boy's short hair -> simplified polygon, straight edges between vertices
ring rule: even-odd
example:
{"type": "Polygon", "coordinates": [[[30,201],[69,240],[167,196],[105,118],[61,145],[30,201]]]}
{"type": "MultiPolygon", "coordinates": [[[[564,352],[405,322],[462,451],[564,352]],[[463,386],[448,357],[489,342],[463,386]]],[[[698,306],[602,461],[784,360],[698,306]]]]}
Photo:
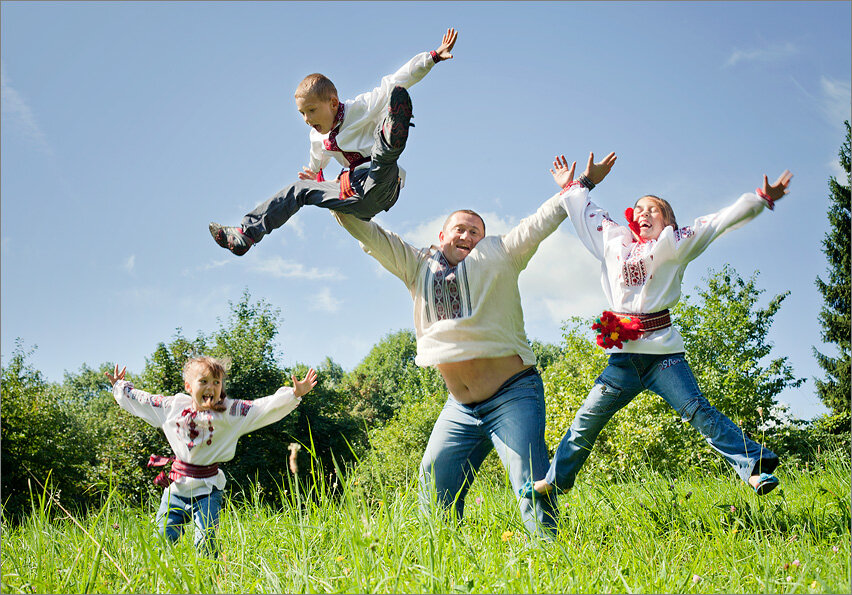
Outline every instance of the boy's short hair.
{"type": "Polygon", "coordinates": [[[461,209],[453,212],[448,216],[443,225],[441,229],[446,229],[447,225],[455,214],[462,213],[474,216],[480,220],[482,224],[482,228],[483,236],[485,235],[485,223],[483,217],[475,211],[468,209],[461,209]]]}
{"type": "Polygon", "coordinates": [[[639,198],[634,204],[634,208],[642,198],[647,198],[652,200],[658,207],[662,213],[665,226],[671,226],[676,230],[678,229],[678,225],[676,219],[673,209],[668,201],[657,196],[648,194],[639,198]]]}
{"type": "Polygon", "coordinates": [[[227,375],[227,369],[229,366],[229,362],[206,356],[198,356],[190,359],[186,361],[183,367],[183,377],[185,382],[189,382],[189,376],[194,370],[198,369],[203,372],[210,373],[215,377],[223,381],[222,395],[223,399],[225,395],[224,385],[224,381],[227,375]]]}
{"type": "Polygon", "coordinates": [[[295,98],[304,98],[310,96],[315,97],[321,100],[325,101],[338,96],[336,87],[326,76],[319,73],[313,73],[305,77],[298,85],[295,94],[295,98]]]}

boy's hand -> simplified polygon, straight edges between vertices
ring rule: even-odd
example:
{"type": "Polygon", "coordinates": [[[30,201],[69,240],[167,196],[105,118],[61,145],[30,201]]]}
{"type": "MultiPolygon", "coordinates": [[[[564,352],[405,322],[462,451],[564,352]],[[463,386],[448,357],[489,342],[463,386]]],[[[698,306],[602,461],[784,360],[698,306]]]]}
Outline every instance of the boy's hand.
{"type": "Polygon", "coordinates": [[[773,185],[768,184],[768,179],[766,175],[763,176],[763,191],[773,202],[778,200],[784,196],[788,192],[788,188],[793,175],[789,170],[785,170],[779,177],[773,185]]]}
{"type": "Polygon", "coordinates": [[[317,180],[318,172],[311,170],[306,167],[302,167],[303,171],[298,173],[298,178],[301,180],[317,180]]]}
{"type": "Polygon", "coordinates": [[[317,373],[312,367],[307,373],[305,377],[302,381],[298,381],[295,375],[292,375],[292,379],[294,388],[295,396],[300,397],[311,391],[313,387],[317,384],[317,373]]]}
{"type": "Polygon", "coordinates": [[[595,163],[594,160],[594,154],[590,153],[589,159],[585,170],[583,174],[596,185],[600,183],[605,178],[612,168],[617,158],[614,152],[610,152],[601,162],[595,163]]]}
{"type": "Polygon", "coordinates": [[[109,379],[111,384],[113,385],[119,380],[125,380],[126,366],[119,371],[118,365],[116,364],[113,374],[108,373],[110,372],[105,372],[105,376],[109,379]]]}
{"type": "Polygon", "coordinates": [[[442,61],[454,58],[451,52],[456,41],[457,37],[457,31],[453,28],[448,28],[447,32],[444,34],[441,45],[435,50],[438,56],[442,61]]]}
{"type": "Polygon", "coordinates": [[[569,169],[566,158],[563,154],[561,157],[556,157],[553,163],[554,168],[550,169],[550,171],[555,181],[559,186],[564,188],[573,181],[574,171],[575,173],[576,162],[573,162],[569,169]]]}

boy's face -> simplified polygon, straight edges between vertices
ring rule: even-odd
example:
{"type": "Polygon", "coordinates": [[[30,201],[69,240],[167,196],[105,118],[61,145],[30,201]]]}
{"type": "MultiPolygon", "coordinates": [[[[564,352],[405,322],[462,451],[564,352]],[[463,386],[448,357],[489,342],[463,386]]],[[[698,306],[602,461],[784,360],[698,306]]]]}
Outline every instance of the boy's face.
{"type": "Polygon", "coordinates": [[[194,408],[199,411],[211,410],[220,412],[225,411],[224,398],[222,394],[223,383],[221,378],[215,376],[203,367],[196,366],[188,373],[188,378],[185,382],[185,387],[187,392],[192,398],[194,408]]]}
{"type": "Polygon", "coordinates": [[[638,222],[640,230],[639,236],[646,240],[656,240],[666,227],[663,212],[658,203],[652,198],[648,197],[644,197],[638,200],[634,208],[634,220],[638,222]]]}
{"type": "Polygon", "coordinates": [[[482,219],[465,212],[457,212],[452,215],[439,235],[440,248],[446,259],[451,266],[455,266],[467,256],[484,236],[482,219]]]}
{"type": "Polygon", "coordinates": [[[307,124],[316,130],[321,134],[328,134],[332,129],[337,113],[339,102],[336,96],[326,100],[321,99],[315,95],[309,95],[304,97],[297,97],[295,100],[297,109],[307,124]]]}

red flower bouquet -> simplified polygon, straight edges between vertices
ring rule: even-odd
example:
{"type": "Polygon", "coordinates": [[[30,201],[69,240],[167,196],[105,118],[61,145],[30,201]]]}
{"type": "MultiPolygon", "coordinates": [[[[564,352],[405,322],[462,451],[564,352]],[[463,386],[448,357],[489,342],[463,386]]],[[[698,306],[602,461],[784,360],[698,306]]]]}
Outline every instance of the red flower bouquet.
{"type": "Polygon", "coordinates": [[[628,316],[619,316],[610,311],[605,311],[596,320],[592,327],[593,330],[597,331],[597,336],[596,340],[597,344],[605,349],[615,347],[619,349],[623,348],[623,343],[632,340],[638,339],[642,333],[642,327],[639,319],[628,316]]]}

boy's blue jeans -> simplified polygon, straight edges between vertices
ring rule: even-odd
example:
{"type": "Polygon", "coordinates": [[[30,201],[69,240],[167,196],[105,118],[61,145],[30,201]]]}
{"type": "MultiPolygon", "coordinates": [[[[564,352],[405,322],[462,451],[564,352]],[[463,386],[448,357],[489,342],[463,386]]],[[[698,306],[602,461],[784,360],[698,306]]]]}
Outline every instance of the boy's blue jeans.
{"type": "Polygon", "coordinates": [[[348,198],[340,198],[340,184],[336,181],[299,180],[289,185],[245,215],[241,223],[244,233],[256,242],[282,225],[304,205],[313,205],[354,215],[367,221],[383,210],[389,210],[399,197],[399,170],[397,161],[404,148],[392,148],[384,140],[379,124],[374,133],[374,143],[369,164],[361,166],[350,172],[350,183],[356,194],[348,198]]]}
{"type": "MultiPolygon", "coordinates": [[[[548,464],[547,449],[544,441],[545,413],[543,382],[535,369],[524,376],[524,372],[509,379],[497,393],[485,401],[469,405],[461,404],[450,396],[436,421],[422,460],[420,470],[420,501],[422,509],[427,510],[435,500],[444,508],[455,507],[457,518],[461,520],[464,510],[465,498],[475,474],[490,451],[495,448],[508,473],[515,495],[525,482],[544,475],[548,464]]],[[[554,506],[556,500],[519,498],[521,516],[528,531],[533,534],[554,534],[556,529],[554,506]]]]}
{"type": "Polygon", "coordinates": [[[203,496],[188,498],[174,495],[167,487],[164,491],[155,521],[160,535],[167,537],[172,542],[177,541],[183,531],[185,524],[192,521],[195,527],[194,544],[198,552],[216,558],[219,552],[216,536],[222,504],[222,491],[214,488],[212,492],[203,496]]]}
{"type": "Polygon", "coordinates": [[[753,473],[772,472],[778,465],[778,458],[772,451],[748,438],[743,431],[728,418],[712,406],[701,393],[683,353],[657,354],[615,353],[610,355],[607,367],[598,378],[559,445],[545,480],[563,490],[572,488],[577,473],[587,458],[599,433],[613,415],[644,389],[651,390],[660,396],[686,421],[702,434],[710,446],[724,457],[745,483],[753,473]]]}

